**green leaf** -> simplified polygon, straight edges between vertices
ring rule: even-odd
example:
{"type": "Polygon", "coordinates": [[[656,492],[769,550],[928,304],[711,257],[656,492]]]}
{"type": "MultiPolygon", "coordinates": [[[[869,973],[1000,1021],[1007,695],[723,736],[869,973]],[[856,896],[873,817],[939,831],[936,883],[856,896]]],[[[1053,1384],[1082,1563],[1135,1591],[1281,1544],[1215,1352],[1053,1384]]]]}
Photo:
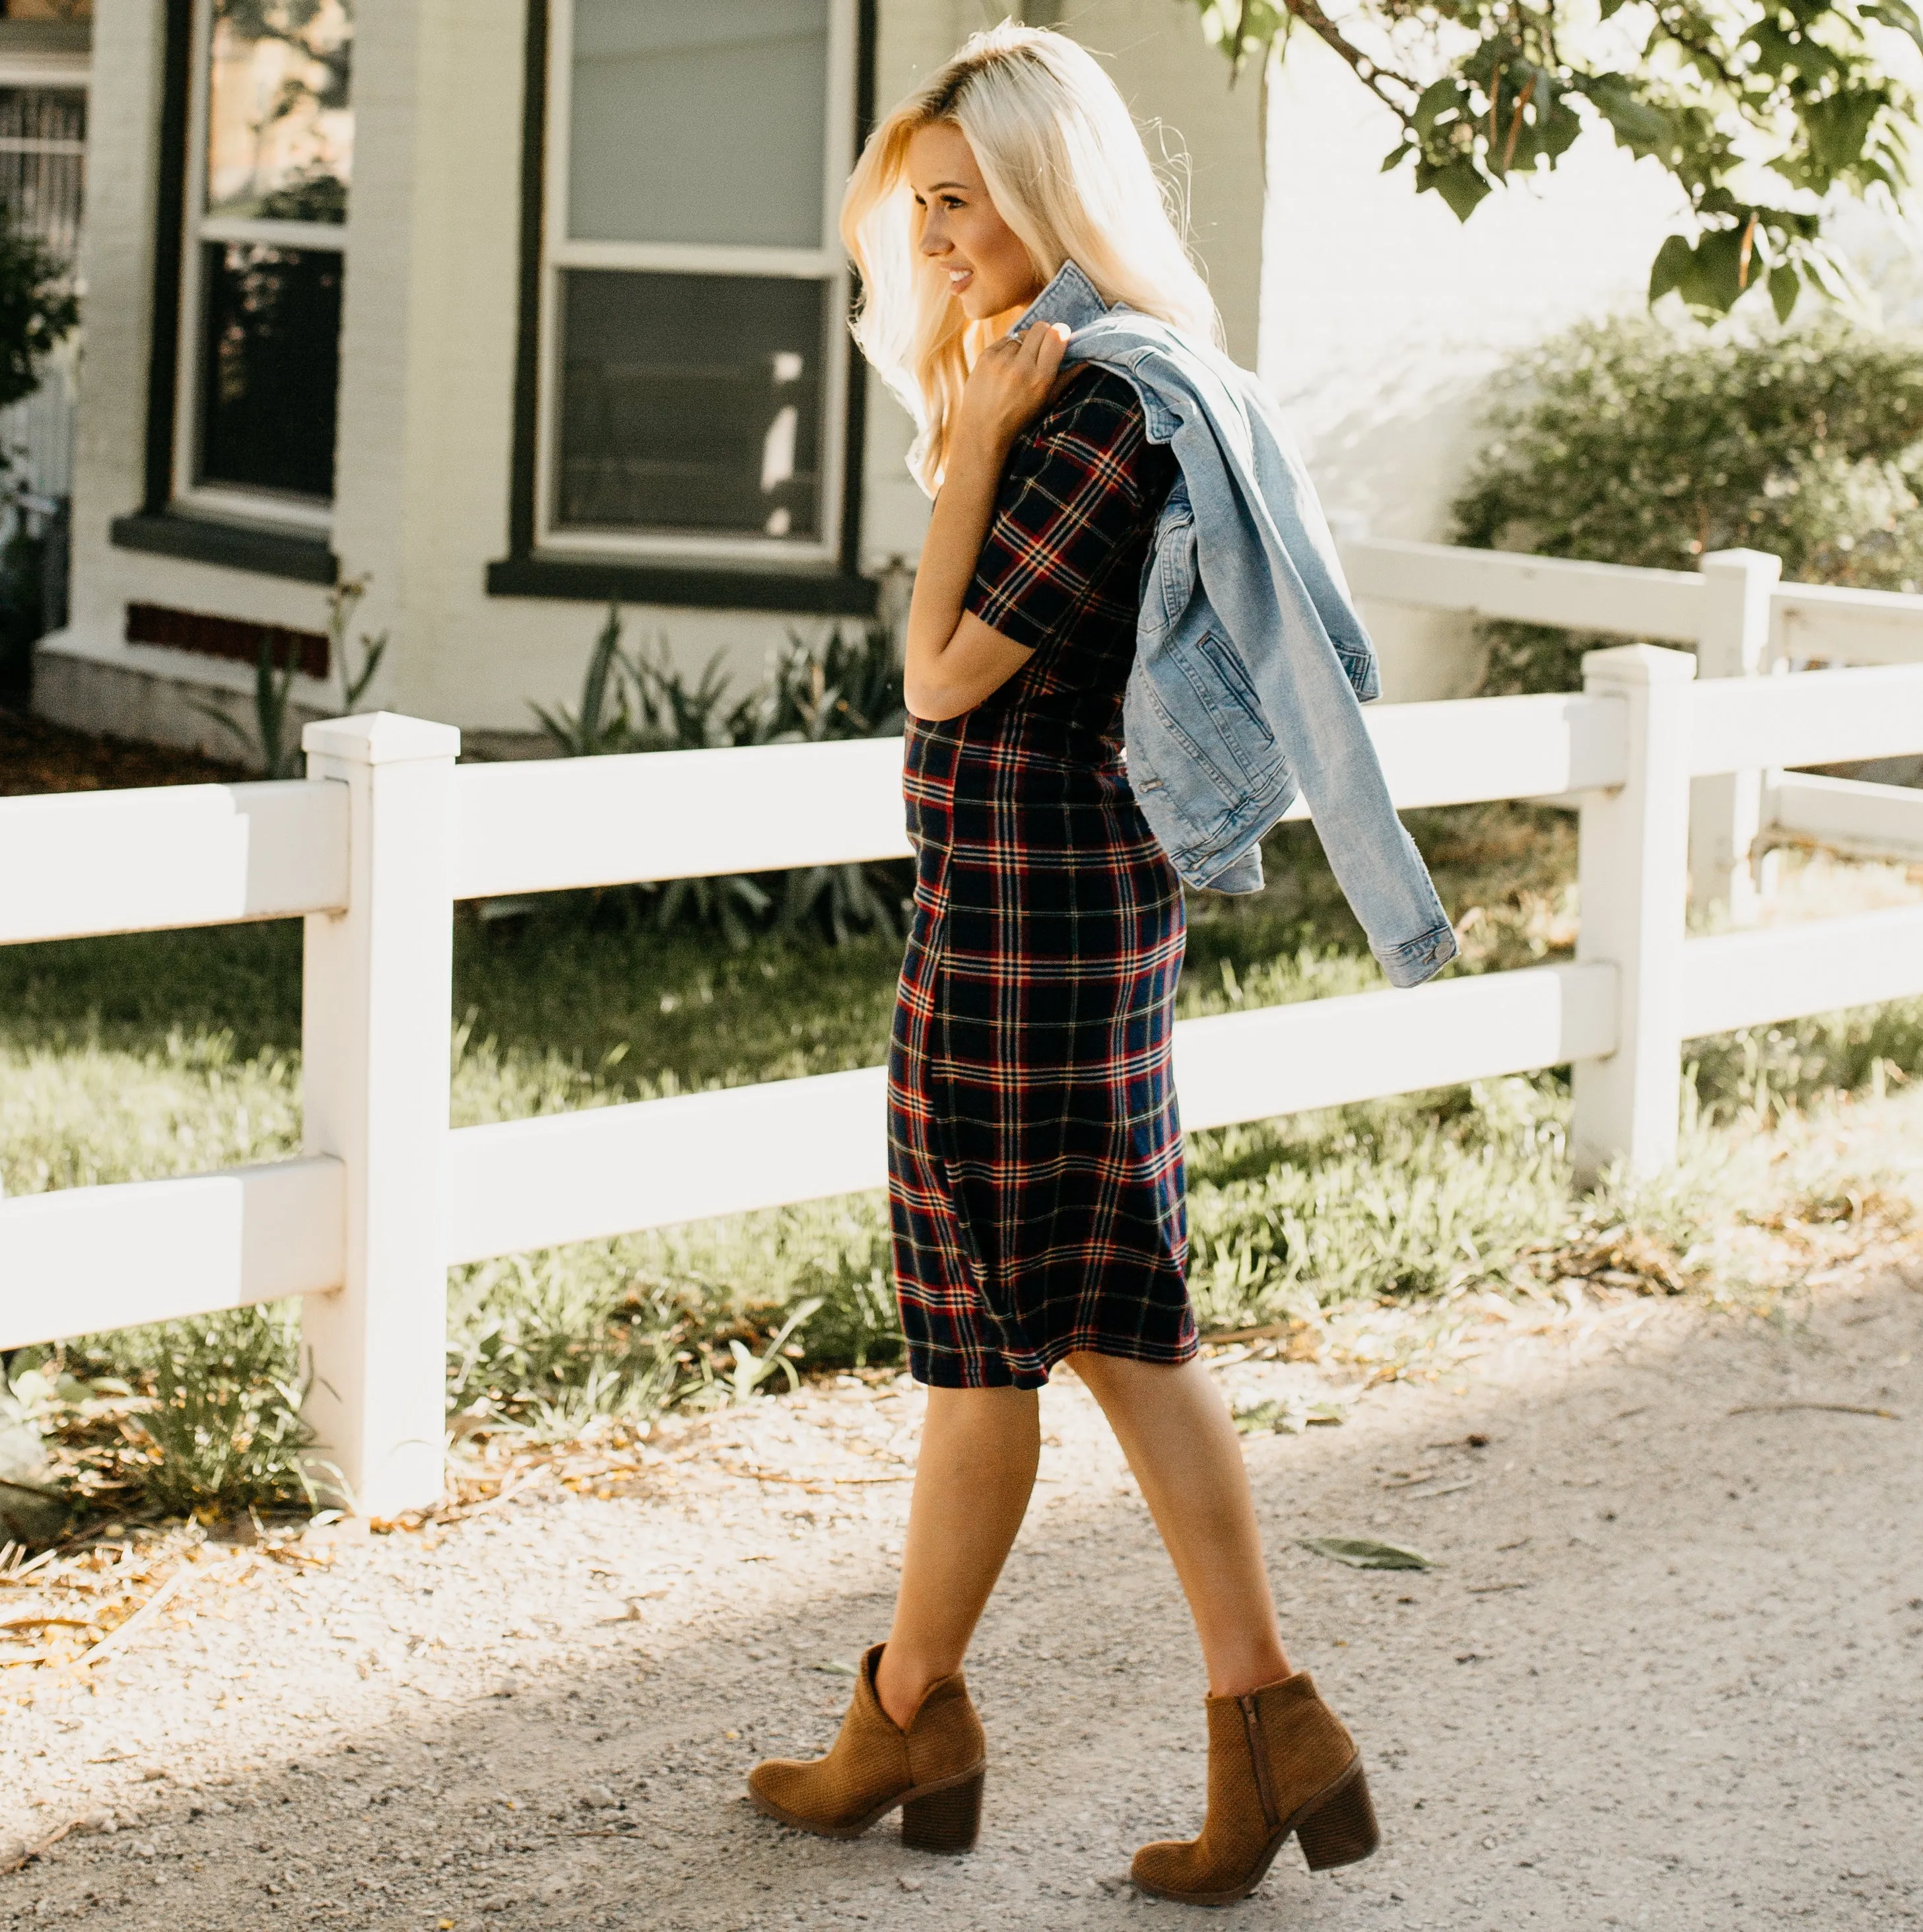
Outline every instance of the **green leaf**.
{"type": "Polygon", "coordinates": [[[1418,192],[1434,190],[1460,220],[1466,221],[1482,200],[1492,191],[1492,184],[1472,159],[1464,155],[1439,166],[1425,160],[1418,162],[1416,179],[1418,192]]]}
{"type": "Polygon", "coordinates": [[[1803,111],[1812,159],[1827,177],[1844,173],[1861,158],[1872,126],[1886,104],[1884,95],[1880,92],[1853,90],[1838,93],[1809,104],[1803,111]]]}
{"type": "Polygon", "coordinates": [[[1808,74],[1811,50],[1807,43],[1791,38],[1775,20],[1766,19],[1753,27],[1744,44],[1753,50],[1757,70],[1775,77],[1791,71],[1808,74]]]}
{"type": "Polygon", "coordinates": [[[1469,91],[1460,80],[1453,76],[1446,76],[1432,83],[1421,95],[1411,115],[1410,124],[1418,134],[1425,135],[1432,131],[1438,118],[1449,110],[1459,113],[1466,110],[1469,91]]]}
{"type": "Polygon", "coordinates": [[[1352,1567],[1363,1569],[1407,1570],[1428,1570],[1435,1567],[1431,1558],[1408,1548],[1375,1540],[1340,1537],[1299,1538],[1301,1546],[1352,1567]]]}
{"type": "Polygon", "coordinates": [[[1648,298],[1652,305],[1665,295],[1681,287],[1694,268],[1693,254],[1688,240],[1681,236],[1673,235],[1666,238],[1658,253],[1652,268],[1648,298]]]}
{"type": "Polygon", "coordinates": [[[1552,108],[1541,120],[1537,143],[1541,152],[1553,161],[1568,150],[1583,130],[1582,118],[1559,94],[1552,108]]]}
{"type": "Polygon", "coordinates": [[[1801,292],[1801,280],[1796,268],[1786,262],[1772,271],[1768,280],[1769,294],[1778,322],[1787,322],[1801,292]]]}
{"type": "Polygon", "coordinates": [[[1871,0],[1871,4],[1862,4],[1859,9],[1865,20],[1884,25],[1904,34],[1923,48],[1923,22],[1905,0],[1871,0]]]}
{"type": "Polygon", "coordinates": [[[1674,118],[1643,98],[1634,80],[1619,74],[1606,74],[1589,79],[1581,90],[1609,122],[1619,142],[1638,155],[1672,149],[1676,143],[1678,131],[1674,118]]]}
{"type": "Polygon", "coordinates": [[[1382,163],[1380,172],[1385,173],[1392,171],[1406,159],[1418,152],[1412,143],[1405,142],[1389,153],[1382,163]]]}

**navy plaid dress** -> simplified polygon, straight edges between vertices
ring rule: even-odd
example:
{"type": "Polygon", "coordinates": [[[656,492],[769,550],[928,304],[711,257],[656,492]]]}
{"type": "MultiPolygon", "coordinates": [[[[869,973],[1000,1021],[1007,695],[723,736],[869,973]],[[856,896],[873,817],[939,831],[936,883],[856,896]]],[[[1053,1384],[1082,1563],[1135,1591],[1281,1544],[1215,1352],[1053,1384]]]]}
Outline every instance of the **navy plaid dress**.
{"type": "Polygon", "coordinates": [[[1077,376],[1011,452],[966,608],[1034,656],[1001,690],[959,718],[909,726],[905,792],[918,868],[914,916],[895,1009],[889,1065],[890,1192],[894,1270],[912,1373],[936,1386],[1039,1388],[1061,1358],[1080,1349],[1163,1363],[1187,1360],[1198,1346],[1185,1282],[1187,1240],[1181,1138],[1170,1064],[1172,1012],[1186,934],[1179,878],[1135,805],[1122,764],[1121,705],[1134,652],[1140,583],[1155,524],[1176,472],[1170,452],[1147,442],[1140,401],[1123,379],[1095,370],[1077,376]]]}

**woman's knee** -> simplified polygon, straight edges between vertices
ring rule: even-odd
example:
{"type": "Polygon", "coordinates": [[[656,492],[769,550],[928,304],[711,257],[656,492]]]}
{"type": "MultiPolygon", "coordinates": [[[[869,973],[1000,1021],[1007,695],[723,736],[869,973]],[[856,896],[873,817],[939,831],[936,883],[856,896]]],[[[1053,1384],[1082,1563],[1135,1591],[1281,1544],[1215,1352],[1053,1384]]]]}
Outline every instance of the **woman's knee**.
{"type": "Polygon", "coordinates": [[[1155,1362],[1089,1351],[1075,1351],[1065,1361],[1099,1400],[1105,1400],[1111,1395],[1126,1399],[1131,1394],[1157,1394],[1173,1388],[1191,1364],[1155,1362]]]}
{"type": "Polygon", "coordinates": [[[928,1390],[924,1434],[928,1429],[976,1435],[1025,1434],[1038,1429],[1038,1391],[1010,1387],[981,1388],[931,1387],[928,1390]]]}

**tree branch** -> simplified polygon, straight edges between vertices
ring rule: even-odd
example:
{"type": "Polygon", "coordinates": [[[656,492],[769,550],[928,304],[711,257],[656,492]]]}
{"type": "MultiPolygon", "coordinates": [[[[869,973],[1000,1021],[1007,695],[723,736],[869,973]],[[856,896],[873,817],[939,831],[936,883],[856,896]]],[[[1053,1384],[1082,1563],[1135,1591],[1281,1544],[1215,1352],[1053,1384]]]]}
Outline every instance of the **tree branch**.
{"type": "Polygon", "coordinates": [[[1382,82],[1388,82],[1406,90],[1412,103],[1421,91],[1416,83],[1394,70],[1383,69],[1346,38],[1315,0],[1283,0],[1289,14],[1300,21],[1349,65],[1356,75],[1397,117],[1406,128],[1411,121],[1411,107],[1385,92],[1382,82]]]}

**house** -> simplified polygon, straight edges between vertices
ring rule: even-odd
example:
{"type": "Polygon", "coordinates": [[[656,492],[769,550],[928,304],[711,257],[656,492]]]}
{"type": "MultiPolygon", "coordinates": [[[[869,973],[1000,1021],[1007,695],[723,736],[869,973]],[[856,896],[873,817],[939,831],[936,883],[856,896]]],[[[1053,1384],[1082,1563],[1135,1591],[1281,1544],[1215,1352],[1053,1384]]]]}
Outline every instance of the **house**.
{"type": "MultiPolygon", "coordinates": [[[[930,0],[97,0],[94,30],[84,392],[74,465],[71,622],[39,649],[35,705],[61,721],[166,741],[218,744],[199,703],[244,688],[268,627],[307,638],[295,704],[339,708],[323,638],[327,589],[340,576],[369,580],[357,627],[394,638],[376,697],[510,749],[531,723],[527,704],[571,694],[608,600],[695,662],[717,651],[746,680],[790,628],[862,620],[892,562],[914,555],[926,511],[902,464],[909,426],[859,363],[842,322],[849,291],[834,218],[861,124],[978,23],[975,8],[930,0]]],[[[1104,0],[1089,26],[1140,110],[1182,128],[1192,158],[1197,221],[1241,353],[1254,356],[1262,206],[1256,88],[1230,93],[1222,61],[1164,0],[1104,0]]]]}
{"type": "MultiPolygon", "coordinates": [[[[478,749],[526,749],[531,701],[571,697],[608,601],[694,665],[717,652],[742,683],[790,629],[861,621],[915,556],[927,512],[902,464],[910,425],[857,358],[842,322],[849,292],[834,218],[862,125],[1001,8],[953,0],[95,0],[85,272],[85,374],[73,477],[71,621],[39,648],[36,708],[74,725],[216,748],[222,740],[200,706],[247,690],[262,638],[293,632],[300,645],[295,706],[338,710],[340,671],[324,634],[328,588],[344,577],[368,583],[355,628],[393,638],[372,701],[460,724],[478,749]]],[[[1302,406],[1331,462],[1331,496],[1394,534],[1432,536],[1449,463],[1427,448],[1420,488],[1385,487],[1409,462],[1406,426],[1353,427],[1370,392],[1355,343],[1454,344],[1433,366],[1462,434],[1463,344],[1480,356],[1490,314],[1517,308],[1501,284],[1461,276],[1445,305],[1413,284],[1395,298],[1394,262],[1447,214],[1374,173],[1387,141],[1346,74],[1292,59],[1265,128],[1256,77],[1234,86],[1185,0],[1031,0],[1098,52],[1187,179],[1195,230],[1236,352],[1302,406]],[[1365,315],[1343,277],[1373,273],[1365,315]]],[[[1652,242],[1642,216],[1580,234],[1544,201],[1519,214],[1541,261],[1532,326],[1640,273],[1652,242]]],[[[1432,632],[1409,632],[1389,670],[1406,695],[1461,678],[1432,632]]]]}

